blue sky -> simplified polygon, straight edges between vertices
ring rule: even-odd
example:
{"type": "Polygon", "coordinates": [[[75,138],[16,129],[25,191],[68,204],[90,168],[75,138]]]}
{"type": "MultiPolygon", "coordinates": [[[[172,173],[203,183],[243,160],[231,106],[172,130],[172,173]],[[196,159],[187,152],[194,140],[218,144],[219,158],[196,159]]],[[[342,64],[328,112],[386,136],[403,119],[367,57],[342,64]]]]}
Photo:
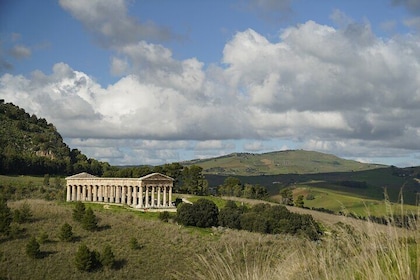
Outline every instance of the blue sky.
{"type": "Polygon", "coordinates": [[[174,1],[165,0],[145,1],[104,0],[100,1],[66,0],[53,1],[8,0],[0,2],[0,97],[52,122],[71,148],[77,148],[90,157],[116,164],[157,164],[223,155],[234,152],[260,153],[277,150],[296,149],[314,150],[361,161],[406,166],[420,165],[420,2],[413,0],[334,1],[286,0],[174,1]]]}

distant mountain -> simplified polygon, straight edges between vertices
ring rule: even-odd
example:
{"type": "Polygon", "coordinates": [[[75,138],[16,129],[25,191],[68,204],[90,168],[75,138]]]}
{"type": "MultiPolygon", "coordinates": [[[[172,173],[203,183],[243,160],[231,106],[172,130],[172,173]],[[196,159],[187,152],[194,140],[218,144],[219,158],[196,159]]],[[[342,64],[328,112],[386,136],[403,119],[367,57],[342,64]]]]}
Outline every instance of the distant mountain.
{"type": "Polygon", "coordinates": [[[224,156],[207,159],[200,159],[182,162],[183,166],[197,165],[203,168],[203,173],[208,174],[226,175],[247,176],[267,175],[288,174],[309,174],[333,172],[343,172],[369,170],[384,167],[384,165],[363,163],[352,160],[343,159],[333,155],[318,152],[301,150],[290,150],[286,151],[281,151],[258,154],[250,153],[234,153],[224,156]]]}
{"type": "Polygon", "coordinates": [[[85,171],[99,176],[109,164],[105,163],[101,163],[94,159],[88,158],[77,149],[71,150],[63,141],[63,139],[56,129],[53,124],[49,123],[43,118],[38,118],[35,114],[30,115],[17,106],[11,103],[6,103],[0,98],[0,174],[14,175],[21,174],[41,175],[48,174],[60,174],[65,175],[85,171]]]}

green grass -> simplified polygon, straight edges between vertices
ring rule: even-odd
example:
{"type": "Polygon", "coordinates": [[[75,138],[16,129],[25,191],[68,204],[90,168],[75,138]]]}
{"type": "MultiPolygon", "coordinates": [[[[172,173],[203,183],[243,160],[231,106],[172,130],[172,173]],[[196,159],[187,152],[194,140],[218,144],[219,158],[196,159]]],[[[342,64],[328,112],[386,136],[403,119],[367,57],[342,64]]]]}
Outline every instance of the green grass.
{"type": "MultiPolygon", "coordinates": [[[[370,215],[379,216],[386,216],[389,210],[385,204],[384,199],[380,200],[369,199],[359,195],[359,196],[352,195],[343,191],[326,188],[314,187],[311,185],[299,185],[294,192],[296,197],[300,194],[304,195],[305,198],[308,193],[314,194],[315,199],[311,200],[304,200],[304,205],[310,208],[312,207],[329,209],[335,212],[352,213],[364,217],[370,215]]],[[[413,213],[417,213],[419,209],[419,206],[409,205],[404,205],[405,214],[411,215],[413,213]]],[[[401,204],[390,203],[389,206],[394,213],[401,214],[401,204]]]]}

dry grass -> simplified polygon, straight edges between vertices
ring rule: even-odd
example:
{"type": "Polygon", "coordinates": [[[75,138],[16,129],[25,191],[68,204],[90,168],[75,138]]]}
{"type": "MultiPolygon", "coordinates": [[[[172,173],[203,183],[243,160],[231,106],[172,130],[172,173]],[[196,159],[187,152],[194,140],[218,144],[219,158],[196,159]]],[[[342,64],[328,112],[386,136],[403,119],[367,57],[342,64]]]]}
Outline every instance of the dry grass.
{"type": "Polygon", "coordinates": [[[225,250],[221,251],[213,248],[209,249],[212,258],[208,258],[204,255],[199,256],[200,261],[189,274],[184,274],[185,277],[179,279],[207,279],[211,280],[234,279],[245,279],[250,280],[265,279],[269,280],[292,279],[340,279],[381,280],[385,279],[400,280],[420,279],[420,234],[418,230],[403,229],[390,226],[380,226],[374,223],[351,220],[357,227],[341,222],[330,227],[331,232],[320,242],[312,242],[290,237],[280,236],[281,242],[273,242],[269,248],[262,246],[264,237],[260,237],[258,245],[244,238],[238,245],[232,242],[225,243],[225,250]]]}
{"type": "MultiPolygon", "coordinates": [[[[221,279],[247,279],[252,280],[269,279],[420,279],[420,231],[398,229],[391,226],[381,227],[373,223],[351,220],[359,226],[350,226],[347,222],[329,226],[330,232],[319,242],[312,242],[296,237],[285,235],[264,235],[242,231],[221,229],[203,230],[182,227],[175,224],[160,222],[149,213],[134,212],[115,206],[105,209],[100,205],[93,205],[96,214],[100,219],[101,230],[93,233],[84,230],[71,219],[73,204],[48,202],[41,200],[27,200],[34,215],[34,221],[22,225],[26,230],[20,238],[12,240],[0,239],[0,278],[5,279],[185,279],[221,279]],[[118,269],[105,268],[90,273],[78,271],[74,264],[74,256],[81,242],[87,244],[89,248],[100,252],[105,244],[110,244],[118,262],[118,269]],[[49,235],[49,242],[41,244],[41,251],[45,254],[43,258],[34,260],[25,255],[25,246],[31,236],[39,237],[43,231],[49,235]],[[71,243],[61,242],[58,238],[60,227],[66,222],[70,223],[78,240],[71,243]],[[142,247],[137,250],[131,249],[130,240],[134,236],[142,247]]],[[[11,208],[18,208],[24,201],[9,203],[11,208]]]]}

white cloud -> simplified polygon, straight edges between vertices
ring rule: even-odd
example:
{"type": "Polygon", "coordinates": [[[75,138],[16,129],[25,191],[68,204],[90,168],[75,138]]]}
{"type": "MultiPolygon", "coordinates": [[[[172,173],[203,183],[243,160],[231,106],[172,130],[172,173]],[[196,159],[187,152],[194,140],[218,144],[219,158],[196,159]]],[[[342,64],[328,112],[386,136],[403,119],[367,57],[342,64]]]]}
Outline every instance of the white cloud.
{"type": "Polygon", "coordinates": [[[14,58],[19,59],[27,58],[27,57],[31,56],[31,52],[30,48],[27,47],[23,45],[15,45],[10,51],[10,53],[14,58]]]}
{"type": "Polygon", "coordinates": [[[61,7],[69,12],[74,17],[79,20],[101,45],[106,48],[123,46],[130,43],[134,43],[140,40],[165,41],[179,37],[171,33],[169,28],[158,26],[152,22],[148,21],[141,22],[128,14],[127,4],[127,0],[93,0],[89,1],[79,0],[60,0],[59,3],[61,7]]]}
{"type": "Polygon", "coordinates": [[[416,37],[409,35],[386,39],[375,37],[368,23],[354,23],[338,12],[334,17],[347,23],[338,29],[311,21],[284,29],[274,42],[252,29],[239,32],[225,45],[222,58],[223,66],[206,65],[197,58],[178,60],[173,57],[171,50],[162,45],[145,41],[149,35],[155,39],[166,34],[164,29],[155,26],[146,33],[145,25],[127,15],[126,2],[72,1],[61,0],[60,4],[84,24],[93,35],[114,52],[111,59],[111,72],[122,78],[104,88],[85,73],[73,69],[65,63],[56,63],[51,74],[35,71],[30,77],[7,75],[0,76],[0,96],[55,124],[62,135],[78,147],[82,147],[96,157],[117,163],[155,163],[163,159],[179,159],[178,150],[192,150],[197,157],[213,156],[234,149],[233,139],[251,139],[243,148],[250,150],[264,150],[263,139],[291,139],[301,143],[306,148],[362,157],[373,149],[403,152],[420,150],[420,89],[420,45],[416,37]],[[134,35],[129,38],[118,28],[119,23],[134,35]]]}

